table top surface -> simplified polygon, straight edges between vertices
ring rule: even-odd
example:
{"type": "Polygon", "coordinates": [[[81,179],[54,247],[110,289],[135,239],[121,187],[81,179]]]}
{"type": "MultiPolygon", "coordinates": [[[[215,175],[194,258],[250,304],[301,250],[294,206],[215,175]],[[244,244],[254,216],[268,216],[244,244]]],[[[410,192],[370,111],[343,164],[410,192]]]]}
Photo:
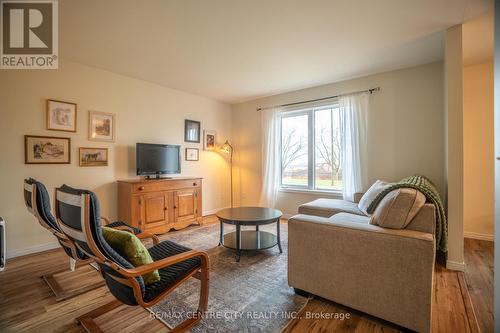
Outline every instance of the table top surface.
{"type": "Polygon", "coordinates": [[[233,208],[229,208],[221,210],[216,213],[216,216],[221,219],[231,221],[240,221],[245,222],[274,220],[279,218],[282,216],[282,212],[278,210],[272,208],[258,207],[237,207],[233,208]]]}

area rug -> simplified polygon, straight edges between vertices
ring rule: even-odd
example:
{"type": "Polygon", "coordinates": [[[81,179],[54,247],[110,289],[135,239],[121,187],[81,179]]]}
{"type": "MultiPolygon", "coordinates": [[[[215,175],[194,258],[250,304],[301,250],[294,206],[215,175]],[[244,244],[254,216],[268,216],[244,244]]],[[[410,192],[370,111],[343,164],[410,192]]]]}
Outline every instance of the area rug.
{"type": "MultiPolygon", "coordinates": [[[[215,224],[186,231],[174,233],[161,239],[167,239],[192,248],[204,250],[208,252],[210,260],[210,284],[208,310],[198,324],[192,328],[191,332],[208,332],[212,333],[243,332],[251,333],[280,332],[290,320],[297,316],[299,312],[307,302],[306,298],[295,294],[293,290],[287,283],[287,256],[288,250],[287,224],[281,224],[281,235],[283,252],[281,255],[277,247],[261,251],[243,251],[240,262],[235,262],[235,251],[217,245],[219,238],[219,225],[215,224]]],[[[191,315],[197,309],[200,281],[191,279],[149,310],[159,319],[166,323],[169,327],[173,327],[191,315]]],[[[261,227],[262,230],[275,232],[275,224],[261,227]]],[[[225,226],[225,232],[230,232],[231,228],[225,226]]]]}

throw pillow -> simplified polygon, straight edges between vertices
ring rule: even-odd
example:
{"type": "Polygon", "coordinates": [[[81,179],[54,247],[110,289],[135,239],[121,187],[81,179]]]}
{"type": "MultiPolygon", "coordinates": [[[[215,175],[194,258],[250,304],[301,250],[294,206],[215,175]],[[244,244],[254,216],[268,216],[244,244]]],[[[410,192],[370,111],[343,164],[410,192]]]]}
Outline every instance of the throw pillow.
{"type": "MultiPolygon", "coordinates": [[[[132,233],[103,226],[102,229],[102,233],[107,243],[119,254],[128,261],[135,267],[147,264],[152,263],[153,259],[146,248],[139,239],[132,233]]],[[[158,270],[155,270],[142,276],[146,285],[151,284],[160,280],[160,276],[158,270]]]]}
{"type": "Polygon", "coordinates": [[[377,180],[366,192],[362,197],[359,202],[358,204],[358,208],[366,215],[370,215],[367,211],[368,208],[372,202],[380,192],[384,191],[383,190],[389,183],[381,180],[377,180]]]}
{"type": "Polygon", "coordinates": [[[381,201],[377,207],[370,221],[370,224],[378,225],[382,227],[396,229],[404,229],[408,225],[425,203],[426,199],[424,194],[417,190],[409,188],[400,188],[389,192],[381,201]]]}

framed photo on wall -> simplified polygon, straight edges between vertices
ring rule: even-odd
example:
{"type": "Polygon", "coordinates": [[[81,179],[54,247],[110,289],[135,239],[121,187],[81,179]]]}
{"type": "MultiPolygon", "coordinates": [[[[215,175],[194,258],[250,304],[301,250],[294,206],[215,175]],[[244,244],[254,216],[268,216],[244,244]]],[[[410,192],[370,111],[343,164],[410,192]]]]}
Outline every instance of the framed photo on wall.
{"type": "Polygon", "coordinates": [[[185,135],[184,140],[185,142],[200,143],[200,139],[201,123],[198,121],[191,120],[185,119],[185,135]]]}
{"type": "Polygon", "coordinates": [[[55,100],[48,99],[46,106],[46,115],[47,129],[50,130],[59,131],[76,132],[77,120],[77,104],[73,103],[55,100]]]}
{"type": "Polygon", "coordinates": [[[216,140],[216,132],[211,130],[205,130],[204,133],[204,150],[215,150],[216,140]]]}
{"type": "Polygon", "coordinates": [[[70,138],[58,137],[37,136],[25,135],[25,164],[70,164],[70,153],[71,151],[70,138]]]}
{"type": "Polygon", "coordinates": [[[108,148],[94,148],[80,147],[78,150],[78,159],[80,166],[84,167],[99,166],[108,166],[108,148]]]}
{"type": "Polygon", "coordinates": [[[116,127],[115,114],[111,113],[102,112],[96,111],[89,111],[89,140],[97,141],[101,141],[114,142],[116,138],[116,127]]]}
{"type": "Polygon", "coordinates": [[[198,161],[199,159],[199,149],[197,148],[186,148],[185,151],[185,160],[188,161],[198,161]]]}

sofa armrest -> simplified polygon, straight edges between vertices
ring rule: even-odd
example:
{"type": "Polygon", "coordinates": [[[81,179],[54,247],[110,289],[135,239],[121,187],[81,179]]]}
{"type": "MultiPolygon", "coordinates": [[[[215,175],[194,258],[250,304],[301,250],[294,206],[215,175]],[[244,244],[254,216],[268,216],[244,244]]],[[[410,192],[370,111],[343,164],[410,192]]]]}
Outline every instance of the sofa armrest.
{"type": "Polygon", "coordinates": [[[428,332],[430,328],[432,297],[432,287],[435,253],[435,243],[433,234],[410,230],[398,230],[385,228],[355,221],[363,217],[354,218],[352,214],[340,213],[330,218],[325,218],[303,215],[297,215],[288,220],[289,247],[288,260],[288,281],[291,286],[331,300],[418,331],[428,332]]]}

